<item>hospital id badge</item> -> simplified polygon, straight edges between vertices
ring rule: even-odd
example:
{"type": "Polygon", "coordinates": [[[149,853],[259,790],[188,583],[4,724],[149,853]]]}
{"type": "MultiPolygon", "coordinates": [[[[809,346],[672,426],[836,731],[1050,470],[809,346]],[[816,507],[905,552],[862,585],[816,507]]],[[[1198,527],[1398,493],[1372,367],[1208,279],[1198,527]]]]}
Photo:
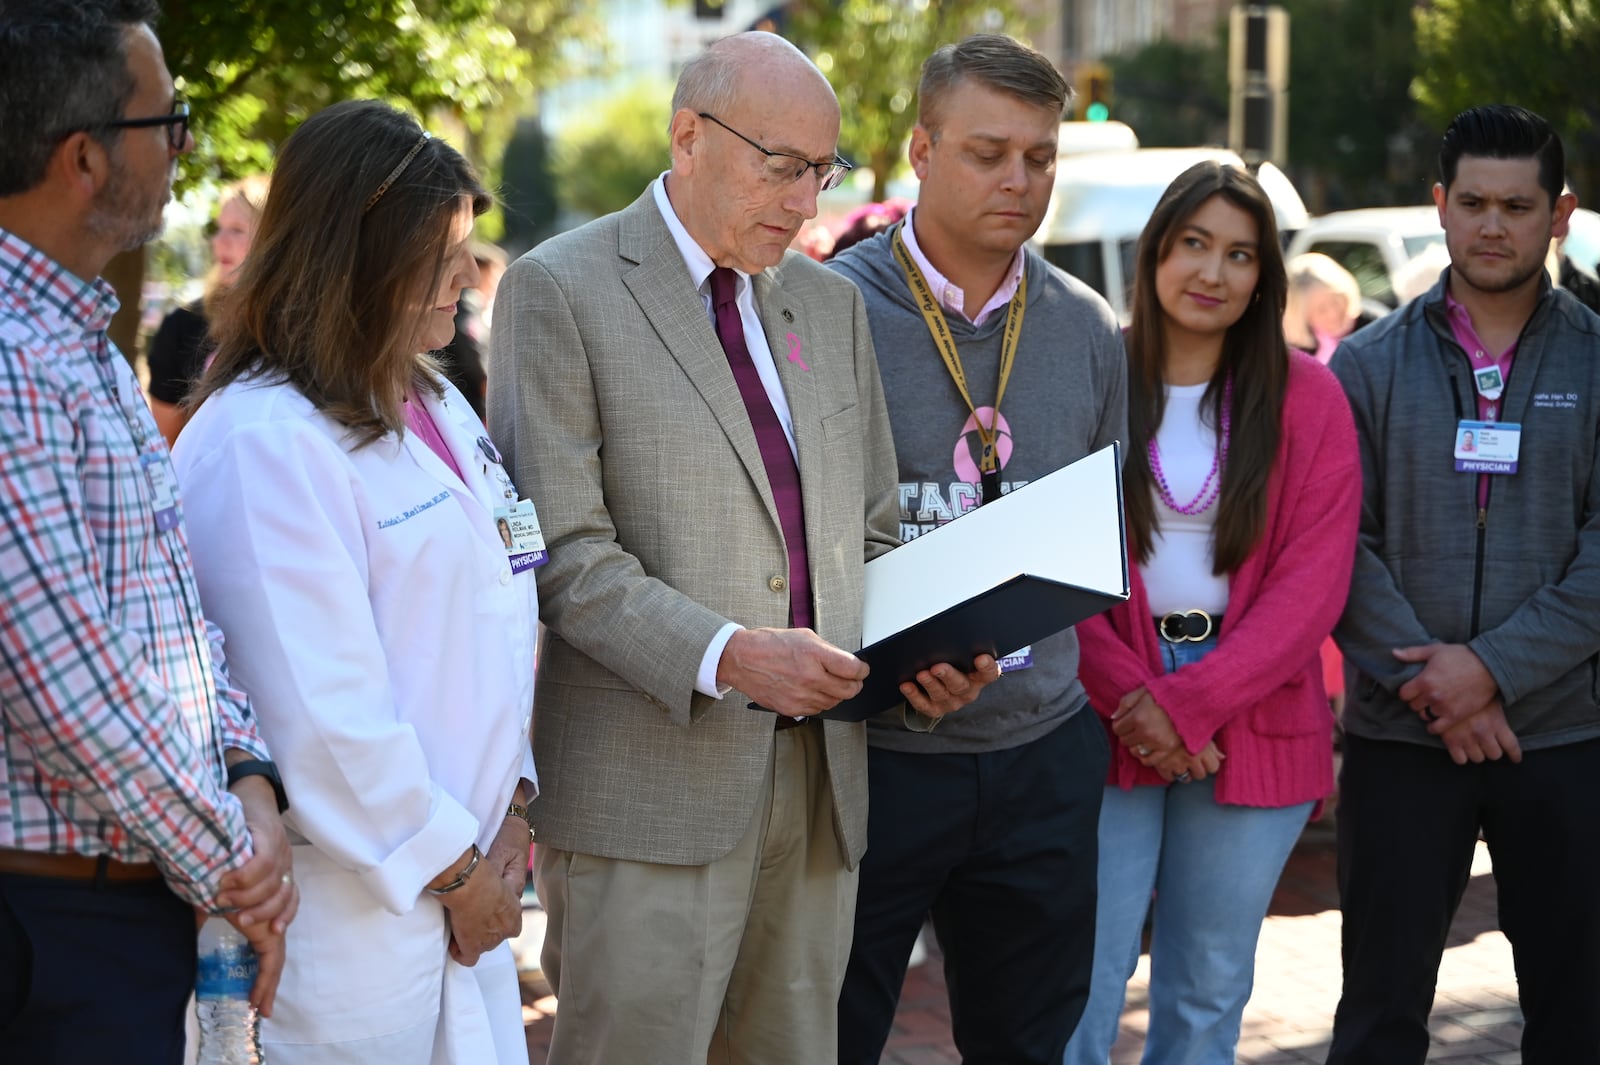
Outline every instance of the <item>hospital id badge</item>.
{"type": "Polygon", "coordinates": [[[540,566],[548,561],[548,553],[532,500],[522,499],[513,505],[498,507],[495,511],[495,522],[514,574],[540,566]]]}
{"type": "Polygon", "coordinates": [[[1030,645],[1019,649],[1001,657],[999,663],[1001,673],[1006,674],[1030,668],[1034,665],[1030,645]]]}
{"type": "Polygon", "coordinates": [[[1458,425],[1455,437],[1454,453],[1455,471],[1492,474],[1513,474],[1517,472],[1521,428],[1519,424],[1461,420],[1458,425]]]}
{"type": "Polygon", "coordinates": [[[140,462],[153,498],[153,516],[158,530],[165,531],[175,528],[179,521],[177,486],[171,466],[163,449],[153,449],[140,455],[140,462]]]}

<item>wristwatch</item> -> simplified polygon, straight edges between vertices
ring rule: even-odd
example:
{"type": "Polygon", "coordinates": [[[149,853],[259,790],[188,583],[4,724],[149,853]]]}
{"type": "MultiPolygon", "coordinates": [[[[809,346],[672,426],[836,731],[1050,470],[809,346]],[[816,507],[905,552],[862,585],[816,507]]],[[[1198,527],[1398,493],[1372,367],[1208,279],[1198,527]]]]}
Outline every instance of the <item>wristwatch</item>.
{"type": "Polygon", "coordinates": [[[233,764],[227,767],[227,783],[230,788],[239,781],[249,776],[260,776],[266,779],[273,790],[278,811],[281,815],[289,809],[289,803],[280,774],[274,762],[258,759],[247,759],[233,764]]]}
{"type": "Polygon", "coordinates": [[[526,823],[529,832],[530,842],[534,841],[535,833],[531,811],[527,806],[512,801],[507,808],[506,817],[519,819],[526,823]]]}

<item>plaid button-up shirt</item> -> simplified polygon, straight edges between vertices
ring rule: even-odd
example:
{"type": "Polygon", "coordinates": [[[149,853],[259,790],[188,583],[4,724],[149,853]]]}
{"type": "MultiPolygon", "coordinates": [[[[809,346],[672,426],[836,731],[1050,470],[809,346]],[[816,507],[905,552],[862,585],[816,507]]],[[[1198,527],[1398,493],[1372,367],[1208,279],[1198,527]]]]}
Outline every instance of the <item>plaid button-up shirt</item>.
{"type": "Polygon", "coordinates": [[[241,806],[227,790],[223,751],[230,746],[266,758],[248,702],[226,679],[219,631],[204,620],[176,501],[158,499],[158,484],[176,485],[166,447],[127,364],[104,334],[118,301],[104,281],[86,283],[13,234],[0,228],[0,650],[0,847],[156,862],[174,891],[210,909],[222,874],[243,864],[251,849],[241,806]]]}

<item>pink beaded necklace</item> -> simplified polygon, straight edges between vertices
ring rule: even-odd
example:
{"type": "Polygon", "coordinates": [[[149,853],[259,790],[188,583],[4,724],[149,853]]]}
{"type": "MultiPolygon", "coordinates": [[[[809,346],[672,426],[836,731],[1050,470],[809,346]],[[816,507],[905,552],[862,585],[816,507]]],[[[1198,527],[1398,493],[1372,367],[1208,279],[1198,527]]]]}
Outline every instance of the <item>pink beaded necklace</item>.
{"type": "Polygon", "coordinates": [[[1196,496],[1186,505],[1180,505],[1174,498],[1161,466],[1159,446],[1155,434],[1150,437],[1147,448],[1149,462],[1160,499],[1176,513],[1188,516],[1199,515],[1211,507],[1220,496],[1220,471],[1226,461],[1230,438],[1233,380],[1230,372],[1225,381],[1220,417],[1220,443],[1214,454],[1210,471],[1196,496]]]}

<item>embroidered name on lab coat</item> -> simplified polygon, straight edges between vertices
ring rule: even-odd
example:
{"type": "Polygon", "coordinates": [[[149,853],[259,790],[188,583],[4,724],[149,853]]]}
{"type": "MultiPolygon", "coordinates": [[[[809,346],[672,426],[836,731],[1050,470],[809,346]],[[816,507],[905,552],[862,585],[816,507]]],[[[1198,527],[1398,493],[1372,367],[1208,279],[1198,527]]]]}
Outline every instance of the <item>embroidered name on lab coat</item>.
{"type": "Polygon", "coordinates": [[[446,491],[442,491],[423,503],[408,509],[399,515],[378,521],[378,529],[384,529],[397,525],[448,499],[450,494],[446,491]]]}

